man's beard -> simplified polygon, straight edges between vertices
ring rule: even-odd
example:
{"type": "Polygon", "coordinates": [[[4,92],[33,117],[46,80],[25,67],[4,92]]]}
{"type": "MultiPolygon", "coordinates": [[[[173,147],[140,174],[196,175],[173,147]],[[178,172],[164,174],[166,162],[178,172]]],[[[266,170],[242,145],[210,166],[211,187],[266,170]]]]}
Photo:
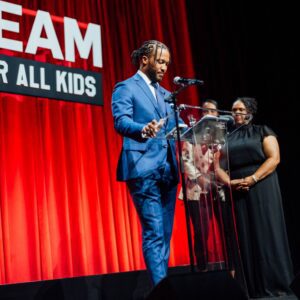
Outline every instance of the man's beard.
{"type": "Polygon", "coordinates": [[[155,70],[151,67],[149,67],[149,69],[147,71],[147,75],[152,82],[157,82],[161,80],[157,78],[157,75],[155,70]]]}

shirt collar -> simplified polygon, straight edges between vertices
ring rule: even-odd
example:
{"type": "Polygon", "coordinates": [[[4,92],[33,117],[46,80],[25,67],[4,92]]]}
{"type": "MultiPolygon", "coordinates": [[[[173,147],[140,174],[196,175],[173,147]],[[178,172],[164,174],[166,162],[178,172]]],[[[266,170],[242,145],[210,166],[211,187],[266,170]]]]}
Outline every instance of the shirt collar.
{"type": "Polygon", "coordinates": [[[140,70],[137,71],[137,72],[143,79],[148,85],[151,85],[151,81],[145,73],[144,73],[140,70]]]}

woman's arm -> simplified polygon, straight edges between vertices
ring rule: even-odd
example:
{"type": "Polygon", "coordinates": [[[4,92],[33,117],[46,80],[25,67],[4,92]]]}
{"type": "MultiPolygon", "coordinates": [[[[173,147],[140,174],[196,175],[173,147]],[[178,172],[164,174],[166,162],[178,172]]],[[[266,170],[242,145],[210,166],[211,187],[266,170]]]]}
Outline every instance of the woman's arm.
{"type": "Polygon", "coordinates": [[[268,135],[270,136],[265,137],[263,141],[263,150],[266,157],[266,159],[262,165],[251,175],[243,179],[239,186],[243,189],[243,188],[248,187],[248,188],[264,178],[273,172],[276,168],[280,161],[280,154],[279,145],[277,140],[275,136],[268,135]]]}
{"type": "Polygon", "coordinates": [[[229,186],[231,182],[230,183],[230,178],[226,171],[220,166],[220,151],[218,151],[214,153],[214,169],[217,179],[224,184],[229,186]]]}

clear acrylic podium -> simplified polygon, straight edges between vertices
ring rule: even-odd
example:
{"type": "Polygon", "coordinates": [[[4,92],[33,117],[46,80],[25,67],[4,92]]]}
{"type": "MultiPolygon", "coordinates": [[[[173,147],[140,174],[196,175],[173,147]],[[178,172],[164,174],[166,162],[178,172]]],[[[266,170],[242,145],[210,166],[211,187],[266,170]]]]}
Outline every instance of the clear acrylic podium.
{"type": "MultiPolygon", "coordinates": [[[[184,177],[186,189],[186,200],[191,231],[195,268],[196,271],[202,272],[222,270],[227,270],[239,283],[246,290],[242,268],[236,231],[233,202],[229,183],[227,145],[226,140],[228,123],[232,121],[231,116],[222,116],[218,117],[207,115],[196,121],[191,122],[191,114],[189,114],[190,123],[190,127],[184,128],[180,135],[182,154],[181,162],[184,169],[184,177]]],[[[176,139],[176,130],[172,130],[166,137],[168,139],[176,139]]],[[[179,199],[183,200],[183,191],[181,190],[179,195],[179,199]]]]}

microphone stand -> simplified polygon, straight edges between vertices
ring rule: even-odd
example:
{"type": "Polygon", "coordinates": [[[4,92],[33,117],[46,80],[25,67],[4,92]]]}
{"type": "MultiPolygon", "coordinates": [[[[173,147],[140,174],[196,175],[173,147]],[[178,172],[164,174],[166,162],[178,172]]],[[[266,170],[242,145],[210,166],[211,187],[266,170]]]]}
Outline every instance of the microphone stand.
{"type": "Polygon", "coordinates": [[[184,203],[186,223],[188,242],[188,246],[191,272],[195,272],[194,258],[192,240],[191,228],[190,219],[190,215],[188,207],[188,203],[186,189],[186,185],[185,178],[183,161],[182,156],[182,149],[180,137],[179,118],[178,114],[179,110],[179,108],[177,105],[176,101],[176,96],[182,91],[188,87],[190,85],[182,85],[179,89],[171,93],[165,100],[165,102],[173,104],[173,108],[174,112],[176,128],[177,138],[177,142],[179,158],[179,167],[182,184],[183,199],[184,203]]]}
{"type": "Polygon", "coordinates": [[[232,115],[232,112],[231,111],[216,109],[205,108],[201,106],[195,106],[186,104],[182,104],[180,105],[181,109],[192,108],[192,109],[196,109],[204,111],[212,110],[217,112],[220,113],[226,114],[228,115],[232,115]]]}

